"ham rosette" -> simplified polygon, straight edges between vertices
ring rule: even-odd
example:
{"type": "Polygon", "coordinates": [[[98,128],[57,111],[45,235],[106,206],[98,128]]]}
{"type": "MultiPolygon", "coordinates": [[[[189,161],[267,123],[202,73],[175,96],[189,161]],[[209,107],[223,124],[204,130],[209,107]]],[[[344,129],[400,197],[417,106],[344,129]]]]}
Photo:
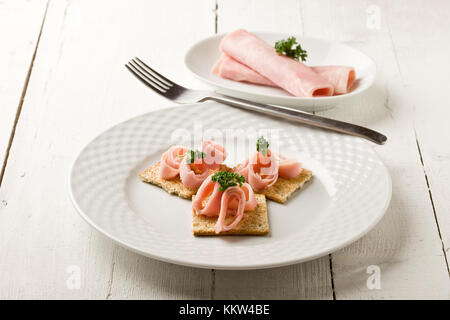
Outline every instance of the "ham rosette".
{"type": "Polygon", "coordinates": [[[209,175],[211,170],[216,170],[225,159],[227,154],[225,149],[222,145],[210,140],[204,140],[202,143],[202,151],[192,150],[179,146],[172,146],[161,156],[159,173],[161,178],[167,180],[176,178],[179,174],[182,184],[190,188],[198,188],[201,184],[209,175]]]}
{"type": "Polygon", "coordinates": [[[204,161],[209,168],[213,170],[217,169],[221,163],[222,164],[225,160],[227,155],[225,148],[221,145],[213,141],[209,140],[203,140],[202,145],[202,150],[205,154],[204,159],[204,161]]]}
{"type": "Polygon", "coordinates": [[[161,178],[166,179],[166,180],[175,178],[179,173],[180,164],[182,161],[184,156],[187,151],[187,149],[181,146],[172,146],[161,156],[159,173],[161,178]]]}
{"type": "MultiPolygon", "coordinates": [[[[195,213],[211,217],[218,216],[218,219],[215,226],[216,233],[233,229],[241,220],[244,216],[244,212],[254,210],[257,205],[256,197],[251,187],[248,183],[244,183],[240,186],[236,185],[237,186],[226,187],[225,191],[221,191],[222,185],[218,182],[214,182],[212,177],[216,174],[211,174],[202,183],[194,199],[192,207],[195,213]],[[234,215],[235,217],[231,223],[227,225],[225,221],[227,214],[234,215]]],[[[217,174],[230,174],[225,172],[220,172],[217,174]]]]}
{"type": "Polygon", "coordinates": [[[218,234],[223,231],[228,231],[234,228],[242,219],[244,215],[245,205],[246,201],[244,192],[241,188],[236,186],[237,187],[231,187],[225,190],[222,196],[221,202],[221,206],[219,215],[218,219],[214,228],[217,235],[218,234]],[[234,220],[229,224],[227,226],[225,219],[228,212],[228,208],[229,204],[232,200],[237,200],[238,204],[234,220]]]}
{"type": "Polygon", "coordinates": [[[202,183],[208,176],[210,172],[209,173],[209,168],[202,159],[197,159],[192,163],[188,163],[188,159],[185,157],[182,161],[180,165],[180,177],[182,184],[190,188],[198,188],[202,183]]]}
{"type": "Polygon", "coordinates": [[[289,179],[297,177],[301,173],[302,169],[301,163],[294,159],[288,159],[276,152],[272,152],[269,148],[269,143],[264,137],[260,137],[257,142],[257,152],[251,157],[246,160],[235,168],[235,172],[243,176],[255,192],[259,192],[262,190],[275,184],[279,177],[289,179]]]}
{"type": "Polygon", "coordinates": [[[236,168],[236,173],[243,175],[245,179],[250,185],[255,192],[259,192],[265,188],[269,187],[276,183],[279,173],[279,162],[273,153],[271,153],[269,149],[266,156],[259,152],[255,153],[251,158],[246,160],[236,168]]]}

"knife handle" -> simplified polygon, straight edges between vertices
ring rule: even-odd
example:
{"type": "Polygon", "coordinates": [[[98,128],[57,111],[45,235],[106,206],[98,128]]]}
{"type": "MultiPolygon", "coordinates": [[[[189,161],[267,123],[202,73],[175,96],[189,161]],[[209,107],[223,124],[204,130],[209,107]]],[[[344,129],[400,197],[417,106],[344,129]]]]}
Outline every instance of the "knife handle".
{"type": "Polygon", "coordinates": [[[347,134],[363,138],[380,145],[384,144],[387,140],[387,136],[368,128],[345,122],[327,118],[315,115],[294,109],[275,105],[271,105],[254,102],[234,97],[227,96],[221,94],[215,93],[212,95],[208,96],[201,100],[202,101],[211,100],[247,110],[253,111],[299,123],[347,134]]]}

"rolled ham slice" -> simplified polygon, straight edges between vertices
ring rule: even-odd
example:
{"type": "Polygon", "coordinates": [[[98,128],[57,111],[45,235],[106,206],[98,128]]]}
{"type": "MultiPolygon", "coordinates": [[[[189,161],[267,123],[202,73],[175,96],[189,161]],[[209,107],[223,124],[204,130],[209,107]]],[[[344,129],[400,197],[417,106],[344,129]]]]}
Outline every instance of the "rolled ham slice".
{"type": "MultiPolygon", "coordinates": [[[[220,212],[220,208],[221,200],[223,193],[220,189],[220,185],[212,181],[211,178],[213,174],[210,174],[203,182],[198,190],[196,195],[193,201],[193,209],[195,213],[207,216],[218,216],[220,212]]],[[[245,206],[245,211],[251,211],[255,209],[257,205],[256,198],[253,191],[251,187],[248,183],[244,183],[241,188],[244,192],[246,201],[245,206]]],[[[234,213],[233,210],[238,208],[238,203],[235,201],[231,201],[228,206],[229,210],[229,213],[234,213]]]]}
{"type": "Polygon", "coordinates": [[[300,162],[299,162],[295,159],[288,159],[281,155],[277,153],[274,153],[279,163],[278,176],[284,178],[289,179],[297,177],[302,171],[302,166],[300,162]]]}
{"type": "MultiPolygon", "coordinates": [[[[236,81],[247,82],[267,86],[278,87],[276,84],[245,65],[237,61],[225,54],[224,53],[213,68],[212,72],[217,75],[224,78],[236,81]]],[[[346,66],[312,66],[311,69],[325,78],[334,86],[334,94],[344,94],[350,91],[355,79],[355,72],[354,68],[346,66]]]]}
{"type": "Polygon", "coordinates": [[[195,213],[211,217],[218,216],[218,219],[215,226],[215,232],[219,233],[223,231],[228,231],[234,228],[241,220],[244,216],[245,211],[251,211],[255,209],[257,205],[256,197],[250,185],[245,183],[241,186],[229,187],[224,192],[220,191],[220,184],[211,180],[213,174],[210,174],[203,182],[197,192],[193,201],[192,207],[195,213]],[[225,224],[225,219],[228,214],[234,215],[235,219],[228,225],[225,224]]]}
{"type": "Polygon", "coordinates": [[[334,89],[332,85],[324,78],[302,63],[291,58],[276,53],[274,48],[253,34],[241,29],[230,33],[223,38],[220,45],[221,51],[260,74],[290,93],[295,96],[302,97],[306,97],[329,96],[333,95],[334,89]]]}
{"type": "Polygon", "coordinates": [[[224,147],[218,143],[215,142],[210,140],[203,140],[202,145],[202,151],[206,154],[203,160],[210,169],[214,170],[218,168],[220,164],[221,164],[225,161],[227,154],[227,153],[224,147]]]}
{"type": "Polygon", "coordinates": [[[187,149],[183,147],[179,146],[172,146],[161,156],[159,173],[161,178],[167,180],[172,179],[179,175],[179,171],[180,163],[182,162],[184,154],[186,153],[187,149]]]}
{"type": "Polygon", "coordinates": [[[269,86],[278,87],[277,85],[268,79],[258,73],[252,69],[244,65],[225,54],[223,54],[219,60],[212,69],[212,73],[224,78],[236,81],[247,82],[256,84],[261,85],[269,86]]]}
{"type": "Polygon", "coordinates": [[[350,92],[356,76],[354,68],[346,66],[337,66],[334,65],[330,66],[318,66],[312,67],[313,70],[325,78],[333,85],[334,89],[334,94],[338,95],[339,94],[344,94],[350,92]]]}
{"type": "Polygon", "coordinates": [[[242,219],[244,215],[245,206],[246,200],[244,191],[240,187],[236,186],[227,188],[223,193],[221,201],[221,206],[219,216],[214,229],[217,234],[228,231],[234,228],[242,219]],[[228,212],[229,203],[234,200],[238,202],[234,220],[230,224],[226,225],[225,219],[228,212]]]}
{"type": "Polygon", "coordinates": [[[275,183],[279,177],[289,179],[297,177],[303,170],[301,163],[294,159],[288,159],[278,153],[272,152],[268,149],[268,156],[264,156],[259,152],[254,155],[250,158],[252,160],[247,159],[236,168],[236,172],[244,176],[245,179],[257,193],[258,192],[267,187],[269,187],[275,183]]]}
{"type": "Polygon", "coordinates": [[[269,149],[266,157],[260,152],[255,153],[251,158],[246,160],[240,165],[236,169],[236,173],[243,175],[245,179],[256,193],[262,190],[275,184],[278,178],[279,162],[273,153],[271,153],[269,149]]]}
{"type": "Polygon", "coordinates": [[[195,213],[207,216],[217,216],[220,211],[220,205],[223,192],[218,189],[220,189],[220,185],[211,181],[212,174],[203,181],[203,182],[197,192],[193,201],[193,209],[195,213]],[[207,198],[207,201],[204,205],[204,202],[207,198]]]}
{"type": "Polygon", "coordinates": [[[209,168],[202,160],[196,159],[193,164],[188,164],[185,156],[181,162],[179,171],[181,182],[187,187],[195,189],[200,187],[203,181],[207,178],[210,173],[209,168]]]}

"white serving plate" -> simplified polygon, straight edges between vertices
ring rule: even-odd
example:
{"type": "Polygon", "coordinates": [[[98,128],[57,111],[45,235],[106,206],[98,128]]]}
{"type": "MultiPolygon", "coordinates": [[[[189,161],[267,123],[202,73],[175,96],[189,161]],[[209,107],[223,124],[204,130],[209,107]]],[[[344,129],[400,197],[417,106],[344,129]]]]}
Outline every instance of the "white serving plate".
{"type": "Polygon", "coordinates": [[[225,34],[216,35],[205,39],[197,43],[190,48],[185,56],[185,63],[187,67],[194,75],[214,88],[221,93],[263,103],[294,107],[308,112],[324,110],[344,104],[367,89],[373,84],[376,74],[376,67],[374,61],[366,55],[356,49],[340,43],[314,38],[307,38],[297,35],[278,33],[271,33],[253,32],[258,36],[272,45],[277,41],[294,35],[297,40],[308,53],[306,65],[341,65],[354,66],[356,73],[356,80],[351,92],[347,94],[337,96],[308,98],[304,97],[295,97],[281,89],[228,80],[211,73],[212,66],[218,61],[220,56],[219,45],[225,34]]]}
{"type": "Polygon", "coordinates": [[[80,215],[93,227],[122,246],[147,256],[164,261],[178,264],[205,268],[226,269],[250,269],[274,267],[297,263],[320,257],[347,245],[365,234],[380,220],[387,208],[391,197],[391,179],[385,167],[369,143],[358,138],[301,126],[212,102],[184,105],[145,114],[114,126],[91,141],[80,153],[71,169],[69,185],[71,198],[80,215]],[[228,153],[227,164],[232,165],[244,159],[245,147],[254,148],[246,137],[256,131],[258,135],[269,130],[278,131],[279,142],[271,140],[271,148],[278,148],[284,155],[298,158],[314,175],[313,180],[283,205],[268,201],[270,234],[266,236],[241,236],[193,237],[191,230],[191,202],[169,194],[157,187],[140,181],[136,174],[160,159],[161,154],[172,144],[185,144],[182,140],[193,137],[197,146],[201,140],[201,134],[213,133],[215,140],[225,143],[228,153]],[[231,132],[244,139],[232,139],[226,143],[216,136],[231,132]]]}

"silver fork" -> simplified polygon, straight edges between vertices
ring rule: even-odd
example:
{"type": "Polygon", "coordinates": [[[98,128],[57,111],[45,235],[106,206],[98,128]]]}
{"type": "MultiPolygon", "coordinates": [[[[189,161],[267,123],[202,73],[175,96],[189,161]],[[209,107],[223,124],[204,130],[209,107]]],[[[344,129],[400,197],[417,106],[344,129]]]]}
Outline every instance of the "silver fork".
{"type": "Polygon", "coordinates": [[[386,136],[373,130],[360,126],[311,114],[290,108],[253,102],[238,98],[232,97],[209,91],[188,89],[179,85],[168,79],[150,67],[137,57],[127,63],[125,67],[147,86],[164,97],[178,103],[186,103],[203,102],[208,100],[212,100],[229,105],[247,110],[255,111],[264,114],[281,118],[295,122],[322,128],[364,138],[378,144],[384,144],[387,140],[386,136]]]}

